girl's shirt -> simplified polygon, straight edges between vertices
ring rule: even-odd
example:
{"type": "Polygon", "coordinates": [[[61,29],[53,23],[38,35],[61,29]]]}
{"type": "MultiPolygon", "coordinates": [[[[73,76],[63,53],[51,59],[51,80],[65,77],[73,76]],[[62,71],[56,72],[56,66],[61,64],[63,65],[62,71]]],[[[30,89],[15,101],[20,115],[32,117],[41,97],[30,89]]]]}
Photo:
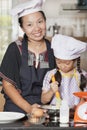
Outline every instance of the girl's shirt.
{"type": "MultiPolygon", "coordinates": [[[[66,99],[70,108],[72,108],[79,103],[80,100],[81,99],[73,95],[74,92],[79,92],[82,90],[79,88],[80,80],[80,76],[79,72],[75,69],[77,68],[74,69],[72,74],[67,74],[60,71],[60,72],[62,76],[61,84],[59,88],[58,89],[60,93],[61,99],[66,99]]],[[[56,73],[57,69],[54,69],[48,72],[47,73],[44,79],[43,84],[42,90],[46,91],[47,92],[50,88],[50,82],[53,74],[54,75],[56,73]]],[[[56,101],[55,94],[50,103],[55,105],[56,103],[56,101]]],[[[84,76],[87,76],[87,72],[83,71],[82,71],[84,76]]],[[[87,87],[83,90],[86,91],[87,91],[87,87]]]]}

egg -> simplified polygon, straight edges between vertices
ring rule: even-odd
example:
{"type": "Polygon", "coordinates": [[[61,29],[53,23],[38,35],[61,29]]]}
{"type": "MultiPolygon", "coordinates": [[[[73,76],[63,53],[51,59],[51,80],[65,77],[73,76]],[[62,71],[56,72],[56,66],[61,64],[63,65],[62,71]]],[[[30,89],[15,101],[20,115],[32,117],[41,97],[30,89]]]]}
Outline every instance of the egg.
{"type": "Polygon", "coordinates": [[[38,108],[34,111],[34,114],[33,112],[34,117],[42,117],[44,115],[44,111],[42,109],[38,108]]]}
{"type": "Polygon", "coordinates": [[[30,123],[38,123],[39,119],[40,118],[35,117],[31,117],[29,120],[30,123]]]}

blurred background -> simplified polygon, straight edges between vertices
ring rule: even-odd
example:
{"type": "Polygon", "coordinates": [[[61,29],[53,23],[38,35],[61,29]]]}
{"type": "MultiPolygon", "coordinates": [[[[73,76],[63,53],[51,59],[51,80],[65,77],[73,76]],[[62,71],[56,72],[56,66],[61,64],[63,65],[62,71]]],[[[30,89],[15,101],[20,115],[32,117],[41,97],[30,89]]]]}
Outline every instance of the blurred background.
{"type": "MultiPolygon", "coordinates": [[[[47,38],[51,40],[52,36],[59,33],[67,35],[72,36],[80,40],[87,42],[87,0],[60,0],[45,0],[45,2],[43,6],[43,9],[46,15],[47,19],[47,29],[46,34],[47,38]]],[[[0,63],[1,63],[3,56],[7,48],[8,44],[10,44],[12,41],[17,39],[18,37],[23,35],[23,33],[19,26],[18,28],[17,21],[16,17],[14,18],[11,17],[10,12],[11,8],[15,6],[19,3],[22,3],[29,0],[0,0],[0,63]]],[[[87,70],[87,64],[86,60],[87,55],[85,52],[82,56],[82,62],[81,64],[84,69],[87,70]]]]}

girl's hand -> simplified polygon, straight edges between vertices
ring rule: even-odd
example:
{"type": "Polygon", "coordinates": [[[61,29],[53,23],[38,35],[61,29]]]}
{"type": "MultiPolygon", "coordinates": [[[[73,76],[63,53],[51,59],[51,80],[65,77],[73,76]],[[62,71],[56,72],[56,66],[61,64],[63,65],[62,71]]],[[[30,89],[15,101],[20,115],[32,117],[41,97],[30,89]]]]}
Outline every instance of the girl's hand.
{"type": "Polygon", "coordinates": [[[53,81],[50,85],[50,88],[53,92],[54,93],[58,91],[58,82],[56,80],[54,83],[53,81]]]}

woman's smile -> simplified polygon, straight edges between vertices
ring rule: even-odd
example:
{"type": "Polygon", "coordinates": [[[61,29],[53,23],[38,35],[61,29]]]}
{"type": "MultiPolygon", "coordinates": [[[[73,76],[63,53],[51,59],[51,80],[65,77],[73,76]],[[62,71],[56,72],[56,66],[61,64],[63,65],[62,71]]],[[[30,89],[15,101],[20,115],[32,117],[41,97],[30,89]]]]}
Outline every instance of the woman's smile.
{"type": "Polygon", "coordinates": [[[38,33],[34,33],[34,36],[39,37],[43,34],[40,32],[36,32],[38,33]]]}

